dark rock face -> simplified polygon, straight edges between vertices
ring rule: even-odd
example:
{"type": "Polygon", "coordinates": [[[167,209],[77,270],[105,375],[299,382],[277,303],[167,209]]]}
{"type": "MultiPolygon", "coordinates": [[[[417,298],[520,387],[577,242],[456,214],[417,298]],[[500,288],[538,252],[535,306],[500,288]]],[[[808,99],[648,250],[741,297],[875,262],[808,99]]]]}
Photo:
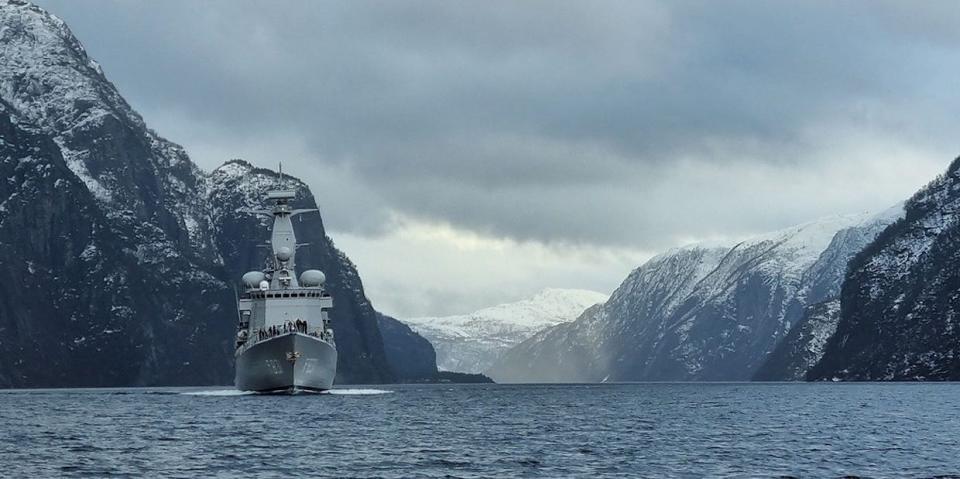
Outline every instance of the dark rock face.
{"type": "Polygon", "coordinates": [[[386,315],[378,314],[379,327],[382,335],[385,352],[389,362],[393,366],[393,370],[399,380],[405,382],[426,380],[437,376],[436,353],[430,342],[415,332],[408,326],[396,319],[386,315]]]}
{"type": "MultiPolygon", "coordinates": [[[[116,230],[88,189],[66,165],[54,140],[13,120],[8,105],[4,105],[0,125],[3,144],[0,167],[5,181],[0,189],[0,253],[0,331],[0,386],[64,386],[165,383],[181,378],[180,383],[208,384],[220,381],[231,369],[225,345],[230,337],[230,321],[218,330],[212,319],[231,296],[225,286],[200,269],[191,278],[162,276],[163,272],[141,262],[123,229],[116,230]],[[184,310],[196,311],[197,321],[184,322],[184,310]],[[211,344],[204,338],[221,338],[211,344]]],[[[171,258],[169,265],[173,269],[181,258],[171,258]]]]}
{"type": "Polygon", "coordinates": [[[794,327],[769,356],[764,364],[754,376],[754,380],[763,381],[804,381],[807,373],[822,357],[827,340],[835,333],[839,319],[840,299],[836,298],[823,302],[808,306],[801,321],[794,327]]]}
{"type": "Polygon", "coordinates": [[[904,218],[890,226],[850,262],[850,268],[842,287],[840,313],[836,332],[827,344],[822,359],[806,376],[813,380],[838,379],[847,380],[960,380],[960,235],[960,159],[953,162],[946,173],[919,192],[906,203],[904,218]]]}
{"type": "MultiPolygon", "coordinates": [[[[230,384],[233,376],[233,341],[236,319],[234,286],[243,272],[263,264],[255,244],[268,239],[267,224],[242,210],[261,206],[260,195],[277,184],[277,174],[232,161],[209,175],[194,166],[182,148],[156,135],[127,104],[62,21],[27,3],[0,0],[0,201],[0,375],[0,387],[230,384]]],[[[332,314],[340,355],[339,382],[389,382],[396,377],[387,361],[374,310],[365,296],[355,268],[327,237],[319,214],[312,214],[296,224],[299,240],[312,244],[298,255],[300,266],[324,269],[336,304],[332,314]]],[[[294,179],[301,207],[315,207],[315,201],[306,186],[294,179]]]]}

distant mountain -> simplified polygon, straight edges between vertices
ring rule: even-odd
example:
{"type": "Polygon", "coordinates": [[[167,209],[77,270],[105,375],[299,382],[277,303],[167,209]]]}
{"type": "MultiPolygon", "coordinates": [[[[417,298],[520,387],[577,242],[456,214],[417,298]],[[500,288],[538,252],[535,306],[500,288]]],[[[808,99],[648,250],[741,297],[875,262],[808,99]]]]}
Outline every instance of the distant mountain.
{"type": "MultiPolygon", "coordinates": [[[[243,210],[260,202],[262,192],[277,185],[277,174],[235,160],[208,174],[197,168],[181,147],[155,134],[121,96],[62,21],[35,6],[15,0],[0,0],[0,245],[0,387],[225,384],[232,382],[232,353],[236,319],[234,288],[241,273],[262,263],[255,245],[268,237],[266,223],[243,210]]],[[[296,225],[299,239],[312,245],[297,255],[300,265],[323,268],[335,301],[332,316],[340,353],[339,382],[393,382],[400,367],[388,363],[375,312],[365,296],[355,268],[326,235],[319,215],[305,215],[296,225]]],[[[305,185],[292,178],[299,207],[315,207],[315,201],[305,185]]]]}
{"type": "Polygon", "coordinates": [[[827,300],[838,290],[848,259],[872,237],[866,231],[878,231],[893,219],[890,214],[873,217],[864,214],[831,217],[759,236],[730,246],[702,244],[680,248],[656,257],[632,272],[604,305],[588,310],[574,322],[559,325],[538,334],[504,354],[489,373],[497,382],[683,380],[749,380],[762,365],[770,353],[795,325],[803,320],[806,306],[827,300]]]}
{"type": "Polygon", "coordinates": [[[827,341],[822,358],[808,374],[808,379],[875,380],[960,380],[960,221],[960,157],[949,166],[946,173],[932,182],[906,202],[904,217],[887,228],[866,248],[852,260],[840,296],[839,316],[835,334],[827,341]]]}
{"type": "Polygon", "coordinates": [[[544,329],[557,324],[573,320],[588,307],[606,300],[606,295],[592,291],[572,289],[545,289],[533,296],[519,301],[497,305],[468,314],[443,317],[423,317],[403,320],[430,341],[436,350],[438,367],[443,370],[472,373],[485,372],[501,353],[544,329]]]}

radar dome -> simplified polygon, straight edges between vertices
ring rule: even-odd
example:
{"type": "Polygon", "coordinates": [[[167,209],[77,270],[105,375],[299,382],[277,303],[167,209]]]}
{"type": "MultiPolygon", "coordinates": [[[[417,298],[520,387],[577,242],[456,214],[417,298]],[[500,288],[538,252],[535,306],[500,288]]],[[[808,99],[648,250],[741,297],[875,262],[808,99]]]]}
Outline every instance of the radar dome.
{"type": "Polygon", "coordinates": [[[292,254],[290,247],[281,247],[277,249],[276,256],[278,260],[283,261],[288,261],[292,254]]]}
{"type": "Polygon", "coordinates": [[[259,283],[265,280],[265,275],[263,272],[255,271],[245,273],[242,277],[242,281],[247,287],[252,288],[258,287],[259,283]]]}
{"type": "Polygon", "coordinates": [[[263,281],[261,281],[259,285],[259,289],[262,291],[266,291],[269,290],[270,285],[268,284],[270,283],[265,280],[263,281]]]}
{"type": "Polygon", "coordinates": [[[300,285],[307,287],[315,287],[320,286],[324,284],[326,279],[324,273],[318,270],[311,269],[303,271],[300,277],[300,285]]]}

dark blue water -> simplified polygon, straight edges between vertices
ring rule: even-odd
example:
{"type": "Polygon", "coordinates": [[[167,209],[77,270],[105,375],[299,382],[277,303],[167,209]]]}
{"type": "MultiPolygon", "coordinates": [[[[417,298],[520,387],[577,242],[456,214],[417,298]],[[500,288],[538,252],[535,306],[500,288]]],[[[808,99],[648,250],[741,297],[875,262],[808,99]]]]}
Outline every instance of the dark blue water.
{"type": "Polygon", "coordinates": [[[332,395],[274,396],[237,395],[232,392],[165,389],[0,391],[0,475],[7,477],[105,477],[109,476],[218,477],[645,477],[767,477],[772,476],[833,477],[852,475],[879,477],[925,477],[960,473],[960,384],[631,384],[627,385],[559,386],[458,385],[395,386],[348,390],[332,395]]]}

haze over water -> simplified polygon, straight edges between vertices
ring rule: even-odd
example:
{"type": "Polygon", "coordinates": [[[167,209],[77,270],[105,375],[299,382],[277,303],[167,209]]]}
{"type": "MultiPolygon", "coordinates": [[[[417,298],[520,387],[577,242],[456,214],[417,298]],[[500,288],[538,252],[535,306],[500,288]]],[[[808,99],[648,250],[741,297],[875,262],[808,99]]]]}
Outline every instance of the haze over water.
{"type": "Polygon", "coordinates": [[[925,477],[960,473],[960,403],[959,384],[823,384],[657,383],[610,385],[408,385],[345,389],[334,395],[268,396],[240,394],[223,388],[193,389],[24,390],[0,392],[0,424],[4,424],[0,460],[8,477],[126,477],[148,475],[158,477],[286,477],[294,475],[321,477],[674,477],[815,476],[925,477]]]}

